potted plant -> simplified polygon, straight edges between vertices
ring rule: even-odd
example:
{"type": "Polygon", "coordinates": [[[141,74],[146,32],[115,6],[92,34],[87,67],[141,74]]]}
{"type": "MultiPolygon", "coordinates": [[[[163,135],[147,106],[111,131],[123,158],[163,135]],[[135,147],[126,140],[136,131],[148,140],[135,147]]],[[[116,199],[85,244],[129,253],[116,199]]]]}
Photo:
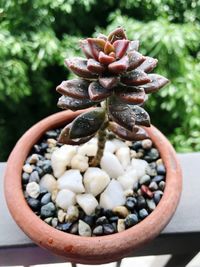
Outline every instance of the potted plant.
{"type": "Polygon", "coordinates": [[[167,79],[157,74],[149,74],[156,66],[157,60],[149,57],[145,57],[138,52],[139,42],[128,40],[123,29],[119,27],[107,36],[101,34],[96,38],[88,38],[80,43],[82,49],[87,58],[72,58],[65,61],[69,69],[80,78],[64,81],[57,87],[57,91],[62,94],[58,102],[59,107],[72,110],[58,113],[47,118],[38,123],[28,130],[16,145],[9,158],[5,178],[5,192],[7,203],[11,213],[18,224],[29,237],[39,245],[65,257],[72,262],[87,263],[103,263],[117,260],[125,256],[152,239],[164,228],[174,213],[179,200],[181,189],[181,170],[174,150],[165,137],[154,127],[150,125],[150,117],[143,107],[149,93],[155,92],[168,83],[167,79]],[[64,124],[68,124],[61,130],[64,124]]]}

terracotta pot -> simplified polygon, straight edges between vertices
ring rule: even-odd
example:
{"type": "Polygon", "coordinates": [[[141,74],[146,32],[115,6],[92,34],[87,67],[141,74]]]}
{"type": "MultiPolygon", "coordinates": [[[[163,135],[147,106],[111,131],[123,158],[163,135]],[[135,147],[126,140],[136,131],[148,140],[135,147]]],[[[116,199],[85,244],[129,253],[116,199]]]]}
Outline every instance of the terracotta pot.
{"type": "Polygon", "coordinates": [[[174,213],[180,197],[182,184],[182,179],[180,166],[177,160],[176,154],[173,148],[166,138],[154,127],[147,128],[147,131],[154,144],[158,149],[166,167],[167,172],[166,179],[166,185],[163,196],[157,207],[150,215],[137,225],[122,232],[106,236],[98,237],[82,237],[66,233],[55,229],[44,222],[34,214],[27,204],[23,195],[21,179],[22,167],[26,158],[34,144],[41,138],[45,131],[62,125],[70,121],[81,112],[64,111],[48,117],[38,123],[26,132],[18,142],[12,152],[8,160],[5,178],[5,194],[8,207],[13,217],[22,230],[37,244],[42,247],[48,249],[52,252],[66,257],[68,261],[77,263],[98,264],[106,263],[118,260],[126,256],[156,237],[163,229],[167,224],[174,213]]]}

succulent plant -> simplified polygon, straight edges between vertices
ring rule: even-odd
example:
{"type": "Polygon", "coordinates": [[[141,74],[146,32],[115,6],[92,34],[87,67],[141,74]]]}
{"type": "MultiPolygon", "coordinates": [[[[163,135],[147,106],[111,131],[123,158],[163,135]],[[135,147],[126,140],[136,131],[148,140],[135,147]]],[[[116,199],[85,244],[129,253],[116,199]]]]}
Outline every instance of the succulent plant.
{"type": "Polygon", "coordinates": [[[70,144],[80,144],[86,142],[99,132],[99,144],[103,150],[103,140],[105,136],[105,129],[107,128],[121,138],[128,140],[140,140],[147,137],[145,130],[141,126],[150,126],[150,118],[148,114],[142,107],[148,98],[147,95],[158,90],[168,83],[168,79],[158,74],[149,74],[157,65],[157,59],[142,55],[138,52],[139,44],[138,40],[130,41],[127,38],[123,28],[119,27],[113,31],[107,36],[100,34],[95,38],[88,38],[81,41],[80,46],[86,58],[76,57],[64,60],[66,65],[74,74],[80,77],[70,80],[64,81],[55,89],[62,95],[58,102],[58,107],[63,109],[80,110],[95,106],[96,108],[88,110],[77,117],[63,129],[59,138],[59,142],[70,144]]]}

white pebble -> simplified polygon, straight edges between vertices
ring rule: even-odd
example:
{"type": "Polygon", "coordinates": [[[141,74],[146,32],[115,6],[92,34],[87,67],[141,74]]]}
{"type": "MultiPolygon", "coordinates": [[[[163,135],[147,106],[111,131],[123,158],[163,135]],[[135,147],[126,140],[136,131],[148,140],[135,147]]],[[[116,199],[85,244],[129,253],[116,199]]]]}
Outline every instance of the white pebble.
{"type": "Polygon", "coordinates": [[[95,167],[91,167],[85,172],[84,176],[84,180],[83,178],[85,188],[87,193],[90,193],[94,196],[96,196],[100,194],[106,187],[109,183],[110,182],[110,178],[107,173],[99,168],[95,167]]]}
{"type": "Polygon", "coordinates": [[[122,147],[127,147],[127,145],[124,141],[117,139],[113,139],[112,141],[115,146],[116,146],[116,150],[122,147]]]}
{"type": "Polygon", "coordinates": [[[64,222],[66,214],[66,212],[65,212],[61,209],[59,209],[57,213],[58,220],[60,223],[64,222]]]}
{"type": "Polygon", "coordinates": [[[145,149],[150,149],[152,146],[152,141],[149,139],[144,139],[142,142],[142,147],[145,149]]]}
{"type": "Polygon", "coordinates": [[[86,143],[82,145],[78,148],[78,154],[85,156],[92,157],[92,156],[96,156],[98,147],[96,143],[90,142],[91,143],[86,143]]]}
{"type": "Polygon", "coordinates": [[[53,152],[51,157],[51,161],[53,172],[55,177],[59,178],[65,171],[68,166],[70,166],[71,161],[72,157],[76,154],[77,148],[77,146],[65,145],[63,145],[63,146],[53,152]]]}
{"type": "Polygon", "coordinates": [[[110,177],[115,179],[124,173],[123,167],[122,166],[117,157],[113,154],[109,152],[106,152],[101,159],[100,164],[101,167],[110,177]]]}
{"type": "Polygon", "coordinates": [[[79,216],[79,211],[77,207],[75,206],[69,206],[67,210],[66,219],[66,221],[71,222],[73,222],[77,220],[79,216]]]}
{"type": "Polygon", "coordinates": [[[115,142],[110,141],[112,140],[107,140],[109,141],[106,141],[104,152],[108,152],[113,153],[116,151],[117,147],[114,143],[115,142]]]}
{"type": "Polygon", "coordinates": [[[55,201],[57,206],[63,209],[63,210],[67,210],[68,207],[72,205],[75,205],[76,203],[76,197],[75,193],[67,189],[64,189],[58,192],[58,193],[55,201]]]}
{"type": "Polygon", "coordinates": [[[140,177],[144,176],[146,172],[146,168],[148,165],[147,161],[140,159],[135,159],[133,158],[131,162],[131,169],[135,169],[136,170],[139,177],[140,177]]]}
{"type": "Polygon", "coordinates": [[[125,170],[129,164],[130,166],[130,148],[128,147],[123,147],[119,148],[116,152],[116,155],[122,165],[122,166],[125,170]]]}
{"type": "Polygon", "coordinates": [[[79,204],[79,205],[84,211],[87,215],[91,215],[95,210],[95,209],[98,205],[98,202],[95,197],[91,194],[80,194],[76,196],[77,203],[79,204]]]}
{"type": "Polygon", "coordinates": [[[72,158],[71,163],[71,168],[73,169],[77,169],[81,171],[79,172],[85,172],[88,168],[89,167],[88,162],[88,157],[78,154],[77,154],[72,158]]]}
{"type": "Polygon", "coordinates": [[[25,164],[23,167],[23,171],[27,173],[31,173],[33,170],[32,166],[29,164],[25,164]]]}
{"type": "Polygon", "coordinates": [[[40,192],[40,186],[35,182],[31,182],[29,183],[28,183],[26,187],[26,191],[29,196],[33,198],[37,198],[39,196],[40,192]]]}
{"type": "Polygon", "coordinates": [[[90,226],[88,224],[81,220],[79,220],[78,225],[78,232],[80,236],[85,236],[90,237],[92,232],[90,226]]]}
{"type": "Polygon", "coordinates": [[[58,188],[61,189],[68,189],[74,192],[75,193],[81,193],[85,192],[85,189],[82,182],[83,180],[83,178],[79,170],[78,170],[70,169],[72,170],[68,170],[57,180],[58,188]]]}
{"type": "Polygon", "coordinates": [[[137,171],[133,169],[131,170],[129,170],[124,174],[117,179],[118,181],[122,186],[124,190],[132,189],[134,184],[138,181],[140,177],[138,175],[137,171]]]}
{"type": "Polygon", "coordinates": [[[32,154],[29,159],[29,163],[32,164],[34,164],[38,162],[39,160],[39,156],[36,154],[32,154]]]}
{"type": "Polygon", "coordinates": [[[126,200],[124,194],[123,189],[121,185],[118,181],[114,180],[112,180],[109,184],[108,186],[102,194],[101,193],[100,200],[100,206],[103,208],[108,209],[112,209],[116,207],[117,206],[124,205],[126,200]]]}
{"type": "Polygon", "coordinates": [[[137,152],[136,151],[131,149],[130,152],[131,159],[132,158],[137,158],[137,152]]]}
{"type": "Polygon", "coordinates": [[[57,182],[53,175],[49,174],[45,174],[41,179],[39,185],[40,183],[40,187],[47,189],[50,193],[56,189],[57,189],[57,182]]]}

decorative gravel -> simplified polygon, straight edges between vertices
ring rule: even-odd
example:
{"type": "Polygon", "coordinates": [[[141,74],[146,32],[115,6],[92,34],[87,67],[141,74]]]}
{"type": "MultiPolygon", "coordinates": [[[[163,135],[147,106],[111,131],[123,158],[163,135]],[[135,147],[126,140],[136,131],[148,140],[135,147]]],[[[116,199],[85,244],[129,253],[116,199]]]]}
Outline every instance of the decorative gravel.
{"type": "Polygon", "coordinates": [[[124,142],[111,136],[107,142],[104,155],[98,168],[90,168],[90,163],[97,150],[96,140],[94,139],[83,145],[74,147],[57,143],[57,138],[60,132],[60,129],[45,132],[43,139],[34,146],[23,167],[22,176],[22,184],[26,201],[33,212],[48,224],[57,229],[72,234],[84,236],[96,236],[107,235],[123,231],[135,225],[147,217],[156,207],[162,197],[165,186],[165,181],[166,171],[158,150],[154,147],[150,139],[134,142],[124,142]]]}

